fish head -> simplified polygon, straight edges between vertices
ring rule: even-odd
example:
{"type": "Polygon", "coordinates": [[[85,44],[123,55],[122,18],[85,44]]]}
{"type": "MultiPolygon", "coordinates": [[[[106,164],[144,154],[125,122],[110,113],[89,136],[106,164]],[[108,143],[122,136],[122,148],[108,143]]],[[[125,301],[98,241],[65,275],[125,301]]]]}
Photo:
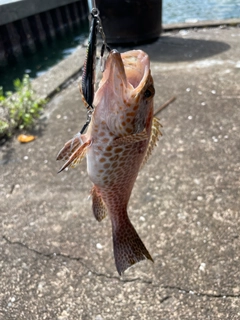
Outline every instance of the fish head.
{"type": "Polygon", "coordinates": [[[98,89],[95,96],[94,105],[96,106],[98,117],[106,123],[109,130],[116,136],[123,136],[142,132],[145,128],[150,130],[151,123],[153,115],[153,98],[155,91],[153,81],[150,70],[150,63],[148,55],[144,52],[140,50],[132,50],[121,54],[116,50],[112,50],[109,54],[102,80],[100,81],[98,89]]]}

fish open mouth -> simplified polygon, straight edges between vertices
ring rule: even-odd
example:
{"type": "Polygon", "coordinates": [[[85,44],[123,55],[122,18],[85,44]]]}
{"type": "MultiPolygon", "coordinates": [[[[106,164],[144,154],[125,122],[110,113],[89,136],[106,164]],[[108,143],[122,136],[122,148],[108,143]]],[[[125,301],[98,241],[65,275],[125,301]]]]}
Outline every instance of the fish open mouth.
{"type": "Polygon", "coordinates": [[[122,61],[123,63],[126,76],[128,83],[135,89],[142,89],[138,87],[142,87],[141,84],[146,82],[146,78],[148,77],[150,65],[148,55],[144,52],[140,50],[132,50],[121,54],[122,61]]]}
{"type": "Polygon", "coordinates": [[[121,54],[116,50],[112,50],[109,54],[106,65],[102,80],[100,81],[99,88],[106,83],[113,88],[120,88],[120,87],[131,90],[134,90],[136,94],[140,92],[146,81],[149,74],[150,64],[148,55],[144,52],[140,50],[132,50],[121,54]]]}

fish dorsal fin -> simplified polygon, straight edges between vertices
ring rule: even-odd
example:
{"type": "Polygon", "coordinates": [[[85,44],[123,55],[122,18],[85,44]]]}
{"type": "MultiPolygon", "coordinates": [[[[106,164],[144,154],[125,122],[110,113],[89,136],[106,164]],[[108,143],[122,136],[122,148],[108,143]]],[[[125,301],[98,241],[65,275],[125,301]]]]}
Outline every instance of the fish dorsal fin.
{"type": "Polygon", "coordinates": [[[61,168],[58,172],[58,173],[62,171],[69,166],[74,167],[82,161],[86,153],[87,149],[91,144],[90,140],[82,144],[80,143],[82,142],[75,137],[72,140],[68,141],[65,145],[60,151],[57,157],[57,160],[65,160],[66,162],[61,168]],[[77,143],[76,139],[77,140],[79,141],[77,143]]]}
{"type": "Polygon", "coordinates": [[[92,199],[92,205],[93,213],[97,221],[99,221],[99,222],[105,218],[107,213],[107,209],[101,196],[97,190],[96,186],[94,186],[91,191],[92,199]]]}
{"type": "Polygon", "coordinates": [[[145,156],[141,165],[141,169],[143,167],[146,162],[147,162],[150,155],[151,155],[154,148],[157,144],[157,142],[162,134],[160,130],[160,129],[162,126],[160,123],[159,119],[154,117],[152,122],[151,133],[149,142],[147,150],[145,156]]]}

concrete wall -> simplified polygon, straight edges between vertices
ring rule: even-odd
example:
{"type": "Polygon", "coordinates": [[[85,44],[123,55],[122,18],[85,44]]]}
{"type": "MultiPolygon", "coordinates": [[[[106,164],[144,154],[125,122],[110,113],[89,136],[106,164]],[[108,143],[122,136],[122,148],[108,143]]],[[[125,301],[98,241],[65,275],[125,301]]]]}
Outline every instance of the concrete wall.
{"type": "Polygon", "coordinates": [[[87,18],[88,14],[88,9],[87,0],[22,0],[18,1],[12,1],[2,5],[0,5],[0,64],[6,64],[6,61],[13,56],[17,56],[22,53],[29,50],[34,49],[39,42],[44,42],[46,39],[55,37],[57,33],[64,32],[64,29],[70,28],[74,25],[77,25],[87,18]]]}
{"type": "Polygon", "coordinates": [[[67,5],[74,2],[79,2],[79,0],[16,0],[12,1],[8,0],[8,1],[1,2],[0,9],[0,25],[2,25],[28,17],[39,13],[48,11],[55,8],[67,5]]]}

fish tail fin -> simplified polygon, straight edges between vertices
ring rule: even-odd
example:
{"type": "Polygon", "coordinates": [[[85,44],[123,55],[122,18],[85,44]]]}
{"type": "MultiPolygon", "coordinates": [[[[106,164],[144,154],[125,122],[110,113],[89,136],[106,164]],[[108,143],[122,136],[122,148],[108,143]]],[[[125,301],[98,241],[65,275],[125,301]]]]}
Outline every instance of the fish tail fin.
{"type": "Polygon", "coordinates": [[[147,259],[151,260],[153,263],[153,259],[140,238],[137,233],[126,213],[126,218],[119,223],[115,225],[114,220],[112,225],[113,229],[113,241],[115,262],[118,273],[122,275],[125,270],[136,263],[142,260],[147,259]]]}

